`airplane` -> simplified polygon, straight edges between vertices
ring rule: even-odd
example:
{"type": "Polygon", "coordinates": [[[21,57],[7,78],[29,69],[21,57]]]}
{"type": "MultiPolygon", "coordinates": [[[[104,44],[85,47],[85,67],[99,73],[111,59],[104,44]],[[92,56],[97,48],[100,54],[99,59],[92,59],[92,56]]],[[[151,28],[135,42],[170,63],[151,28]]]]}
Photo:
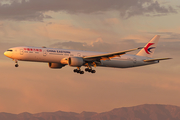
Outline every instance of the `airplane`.
{"type": "Polygon", "coordinates": [[[56,69],[60,69],[65,66],[68,65],[72,67],[77,67],[77,69],[74,69],[74,72],[82,74],[85,72],[81,69],[82,65],[86,67],[85,71],[93,73],[97,72],[91,68],[96,66],[101,67],[125,68],[127,68],[140,66],[149,65],[159,63],[160,60],[167,60],[172,58],[152,58],[153,55],[158,42],[160,37],[159,35],[155,35],[144,47],[140,47],[138,48],[115,52],[110,53],[104,52],[81,51],[79,50],[59,49],[55,48],[37,47],[30,47],[26,46],[16,47],[11,48],[4,52],[4,55],[14,60],[15,62],[15,67],[19,67],[18,61],[27,61],[40,62],[44,62],[48,63],[49,67],[52,68],[56,69]],[[127,53],[133,51],[138,50],[141,49],[136,55],[126,54],[127,53]]]}

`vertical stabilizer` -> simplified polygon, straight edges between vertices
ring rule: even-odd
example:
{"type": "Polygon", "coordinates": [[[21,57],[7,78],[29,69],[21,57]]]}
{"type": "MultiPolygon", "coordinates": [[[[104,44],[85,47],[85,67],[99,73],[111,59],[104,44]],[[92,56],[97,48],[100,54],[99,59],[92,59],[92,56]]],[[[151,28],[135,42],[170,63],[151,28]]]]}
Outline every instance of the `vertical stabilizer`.
{"type": "Polygon", "coordinates": [[[145,47],[141,49],[136,55],[140,56],[151,57],[152,57],[155,51],[155,49],[157,45],[158,41],[160,37],[160,35],[156,35],[144,46],[145,47]]]}

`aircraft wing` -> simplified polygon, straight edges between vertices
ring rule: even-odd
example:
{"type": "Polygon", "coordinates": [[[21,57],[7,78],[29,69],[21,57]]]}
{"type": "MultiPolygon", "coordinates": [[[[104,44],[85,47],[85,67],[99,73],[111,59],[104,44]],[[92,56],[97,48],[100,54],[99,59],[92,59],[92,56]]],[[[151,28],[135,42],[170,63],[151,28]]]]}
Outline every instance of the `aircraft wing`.
{"type": "Polygon", "coordinates": [[[97,60],[95,61],[104,60],[108,60],[115,57],[120,57],[122,55],[127,53],[128,52],[134,51],[140,49],[142,49],[142,47],[140,47],[138,48],[133,49],[122,51],[116,52],[104,54],[96,55],[92,56],[88,56],[82,57],[86,60],[90,60],[88,61],[97,60]]]}
{"type": "Polygon", "coordinates": [[[171,58],[159,58],[157,59],[152,59],[144,60],[144,62],[151,62],[155,61],[164,60],[173,59],[171,58]]]}

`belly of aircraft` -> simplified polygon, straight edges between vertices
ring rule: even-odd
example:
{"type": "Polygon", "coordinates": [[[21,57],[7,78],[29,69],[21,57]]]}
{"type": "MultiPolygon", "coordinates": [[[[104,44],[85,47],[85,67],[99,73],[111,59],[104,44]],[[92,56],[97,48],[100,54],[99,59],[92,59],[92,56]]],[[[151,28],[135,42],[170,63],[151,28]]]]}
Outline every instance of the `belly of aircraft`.
{"type": "Polygon", "coordinates": [[[103,63],[99,66],[110,67],[121,68],[134,67],[136,63],[132,62],[134,61],[122,60],[102,60],[101,63],[103,63]]]}

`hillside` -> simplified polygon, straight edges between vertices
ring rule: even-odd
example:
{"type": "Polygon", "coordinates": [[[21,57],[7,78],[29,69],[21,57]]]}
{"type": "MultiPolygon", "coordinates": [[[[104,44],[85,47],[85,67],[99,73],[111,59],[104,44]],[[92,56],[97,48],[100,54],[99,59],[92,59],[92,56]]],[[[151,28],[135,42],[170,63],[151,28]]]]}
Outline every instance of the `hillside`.
{"type": "Polygon", "coordinates": [[[117,108],[110,111],[101,113],[89,112],[76,113],[72,112],[65,112],[61,111],[53,112],[46,112],[34,114],[26,113],[15,114],[5,113],[0,113],[0,120],[180,120],[180,107],[168,105],[146,104],[145,105],[141,105],[132,107],[129,107],[117,108]]]}

